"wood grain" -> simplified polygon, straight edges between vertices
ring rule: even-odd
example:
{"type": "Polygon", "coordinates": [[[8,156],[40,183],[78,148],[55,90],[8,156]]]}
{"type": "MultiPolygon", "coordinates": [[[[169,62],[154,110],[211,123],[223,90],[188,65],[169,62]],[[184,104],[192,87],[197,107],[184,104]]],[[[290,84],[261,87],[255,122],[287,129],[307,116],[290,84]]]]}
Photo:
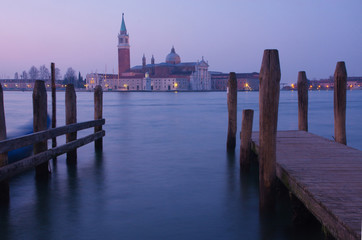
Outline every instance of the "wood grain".
{"type": "MultiPolygon", "coordinates": [[[[318,136],[304,131],[279,131],[277,134],[277,140],[276,175],[293,194],[298,197],[309,210],[328,230],[336,239],[352,239],[357,240],[361,239],[362,199],[362,152],[344,145],[318,136]]],[[[259,133],[255,131],[252,135],[253,143],[253,149],[258,154],[259,144],[259,133]]]]}

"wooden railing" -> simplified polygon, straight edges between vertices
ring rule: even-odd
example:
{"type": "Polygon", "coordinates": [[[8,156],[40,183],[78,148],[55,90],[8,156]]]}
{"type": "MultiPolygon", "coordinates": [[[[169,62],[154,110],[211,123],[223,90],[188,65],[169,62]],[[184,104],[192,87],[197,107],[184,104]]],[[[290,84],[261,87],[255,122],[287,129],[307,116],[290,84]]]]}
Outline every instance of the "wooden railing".
{"type": "MultiPolygon", "coordinates": [[[[75,164],[77,159],[77,148],[94,141],[96,151],[102,151],[102,139],[105,135],[105,131],[101,129],[105,122],[102,116],[103,95],[101,86],[96,87],[94,93],[94,120],[80,123],[77,123],[76,116],[76,96],[73,84],[67,84],[65,97],[66,115],[66,125],[64,126],[55,128],[47,129],[47,96],[44,81],[39,81],[35,82],[33,93],[33,125],[34,133],[10,139],[6,139],[6,130],[3,91],[0,83],[0,203],[9,202],[9,190],[8,179],[27,170],[35,167],[37,177],[46,178],[49,176],[48,164],[50,159],[54,159],[61,154],[67,153],[67,164],[75,164]],[[12,163],[8,164],[8,157],[7,152],[21,148],[29,145],[33,145],[33,155],[12,163]],[[77,139],[77,131],[94,128],[94,133],[81,138],[77,139]],[[66,143],[60,146],[56,146],[55,138],[62,135],[66,135],[66,143]],[[48,139],[53,139],[52,149],[48,149],[48,139]]],[[[53,112],[55,99],[53,95],[53,112]]]]}

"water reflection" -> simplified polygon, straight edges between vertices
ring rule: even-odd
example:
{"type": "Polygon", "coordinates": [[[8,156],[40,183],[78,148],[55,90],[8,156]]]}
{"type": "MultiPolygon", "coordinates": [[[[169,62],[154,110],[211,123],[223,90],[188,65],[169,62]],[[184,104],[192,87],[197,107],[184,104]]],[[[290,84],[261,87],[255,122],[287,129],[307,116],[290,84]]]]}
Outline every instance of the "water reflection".
{"type": "MultiPolygon", "coordinates": [[[[277,196],[276,214],[264,216],[260,213],[258,204],[259,194],[257,163],[253,162],[248,173],[241,172],[237,147],[235,154],[226,154],[225,143],[227,120],[226,93],[180,93],[176,94],[138,93],[104,93],[104,115],[106,119],[104,145],[104,152],[95,152],[93,143],[78,149],[78,166],[67,166],[65,156],[59,156],[57,162],[53,162],[53,173],[48,182],[34,184],[34,172],[11,179],[11,203],[9,207],[0,208],[0,227],[1,239],[40,239],[45,236],[50,239],[116,239],[231,239],[321,239],[320,229],[307,230],[294,226],[291,221],[291,209],[288,194],[281,194],[277,196]]],[[[281,92],[280,116],[279,121],[284,128],[295,127],[290,125],[290,115],[296,116],[295,95],[283,100],[287,92],[281,92]]],[[[93,100],[93,93],[79,93],[79,121],[89,120],[91,113],[89,109],[93,100]]],[[[258,93],[239,93],[238,108],[255,108],[254,121],[257,121],[257,109],[258,93]]],[[[328,132],[320,106],[314,105],[311,109],[311,121],[319,121],[318,129],[321,133],[328,132]]],[[[60,98],[58,122],[64,122],[64,94],[60,98]]],[[[8,110],[20,108],[8,98],[8,110]]],[[[11,124],[12,118],[20,118],[9,111],[7,116],[11,124]]],[[[14,93],[10,93],[13,97],[26,101],[14,93]]],[[[361,105],[361,101],[355,103],[355,111],[361,105]]],[[[356,98],[361,99],[362,90],[356,98]]],[[[259,123],[254,122],[255,130],[259,123]]]]}

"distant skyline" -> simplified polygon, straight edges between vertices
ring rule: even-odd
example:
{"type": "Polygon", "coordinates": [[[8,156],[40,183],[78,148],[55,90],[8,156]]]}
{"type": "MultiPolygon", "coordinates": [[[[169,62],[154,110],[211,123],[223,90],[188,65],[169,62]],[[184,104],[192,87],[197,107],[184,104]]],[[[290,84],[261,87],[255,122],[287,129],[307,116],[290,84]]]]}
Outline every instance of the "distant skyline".
{"type": "Polygon", "coordinates": [[[63,76],[69,66],[84,75],[93,72],[117,73],[117,35],[119,31],[123,12],[130,38],[131,52],[131,66],[141,65],[144,53],[149,64],[153,53],[156,63],[163,62],[173,46],[183,62],[197,61],[204,57],[210,65],[209,70],[227,72],[259,72],[264,49],[279,49],[282,77],[281,82],[286,83],[296,82],[298,71],[306,71],[308,79],[326,78],[333,75],[337,61],[346,61],[348,76],[362,76],[362,1],[318,0],[294,1],[280,0],[270,1],[264,0],[254,1],[250,0],[198,1],[185,0],[181,1],[157,0],[150,1],[134,0],[125,1],[107,0],[102,1],[92,0],[16,0],[2,0],[0,4],[2,11],[0,15],[0,76],[13,78],[15,72],[28,71],[32,65],[38,67],[44,64],[50,68],[50,62],[54,62],[63,76]]]}

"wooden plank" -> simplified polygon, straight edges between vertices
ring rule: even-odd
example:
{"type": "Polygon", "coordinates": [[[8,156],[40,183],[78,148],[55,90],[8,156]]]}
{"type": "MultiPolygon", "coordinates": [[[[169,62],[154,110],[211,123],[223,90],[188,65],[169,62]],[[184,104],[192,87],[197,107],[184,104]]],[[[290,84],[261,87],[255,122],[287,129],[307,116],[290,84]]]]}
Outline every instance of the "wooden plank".
{"type": "MultiPolygon", "coordinates": [[[[99,85],[98,84],[95,88],[94,93],[94,118],[95,120],[102,119],[103,109],[103,94],[102,87],[99,85]]],[[[95,142],[95,148],[97,151],[101,151],[103,148],[103,138],[101,138],[96,141],[95,142]]],[[[102,130],[102,126],[97,126],[94,128],[94,132],[97,132],[102,130]]]]}
{"type": "MultiPolygon", "coordinates": [[[[55,75],[55,64],[53,63],[51,63],[51,80],[52,98],[52,128],[56,128],[56,92],[55,75]]],[[[57,146],[56,137],[52,138],[52,146],[53,148],[57,146]]]]}
{"type": "MultiPolygon", "coordinates": [[[[2,85],[0,83],[0,140],[2,140],[6,139],[7,135],[6,130],[5,113],[4,108],[4,101],[2,85]]],[[[2,181],[4,182],[0,182],[0,204],[5,204],[9,203],[10,198],[9,197],[9,185],[7,181],[2,181]]],[[[5,153],[0,153],[0,167],[4,166],[8,164],[8,157],[7,152],[3,152],[5,153]]]]}
{"type": "Polygon", "coordinates": [[[227,152],[235,152],[236,142],[237,118],[237,80],[235,72],[230,72],[228,81],[227,86],[227,95],[228,117],[228,122],[227,143],[227,152]]]}
{"type": "Polygon", "coordinates": [[[4,180],[12,177],[22,172],[30,169],[40,164],[44,163],[53,158],[69,151],[80,147],[89,143],[105,136],[105,131],[103,130],[98,132],[76,140],[55,148],[53,148],[35,155],[29,157],[11,164],[5,166],[0,168],[0,182],[4,180]]]}
{"type": "MultiPolygon", "coordinates": [[[[33,94],[33,128],[34,132],[42,131],[47,129],[47,94],[44,81],[40,80],[36,80],[34,85],[33,94]]],[[[49,162],[45,162],[36,166],[36,178],[48,178],[50,171],[49,162]]],[[[47,141],[42,141],[41,142],[37,142],[33,144],[33,149],[34,155],[45,151],[48,149],[47,141]]]]}
{"type": "Polygon", "coordinates": [[[297,88],[298,90],[298,128],[299,130],[308,131],[308,83],[305,71],[299,71],[298,74],[297,88]]]}
{"type": "MultiPolygon", "coordinates": [[[[65,99],[65,107],[66,111],[65,113],[66,125],[73,124],[77,122],[77,114],[76,95],[73,83],[66,86],[65,99]]],[[[77,159],[77,151],[75,148],[74,150],[67,152],[67,164],[75,164],[77,159]]],[[[66,141],[67,143],[73,141],[77,139],[77,132],[73,132],[71,133],[67,133],[66,136],[66,141]]]]}
{"type": "Polygon", "coordinates": [[[275,49],[269,50],[264,50],[264,52],[259,77],[259,138],[260,142],[259,163],[259,191],[260,197],[259,205],[262,211],[269,209],[273,209],[275,206],[276,160],[276,140],[278,116],[278,112],[280,89],[280,80],[281,76],[278,50],[275,49]]]}
{"type": "Polygon", "coordinates": [[[95,120],[79,123],[72,124],[52,129],[45,130],[19,137],[6,140],[0,141],[0,153],[6,152],[26,146],[34,144],[34,143],[42,141],[62,135],[73,132],[78,131],[97,126],[105,125],[105,119],[101,119],[99,120],[95,120]]]}
{"type": "MultiPolygon", "coordinates": [[[[291,191],[300,199],[313,215],[329,230],[332,235],[338,239],[361,239],[362,199],[362,152],[352,148],[304,131],[283,131],[277,133],[277,155],[276,172],[277,176],[287,187],[291,191]]],[[[252,147],[254,151],[258,152],[258,133],[254,132],[252,135],[253,142],[252,147]]]]}

